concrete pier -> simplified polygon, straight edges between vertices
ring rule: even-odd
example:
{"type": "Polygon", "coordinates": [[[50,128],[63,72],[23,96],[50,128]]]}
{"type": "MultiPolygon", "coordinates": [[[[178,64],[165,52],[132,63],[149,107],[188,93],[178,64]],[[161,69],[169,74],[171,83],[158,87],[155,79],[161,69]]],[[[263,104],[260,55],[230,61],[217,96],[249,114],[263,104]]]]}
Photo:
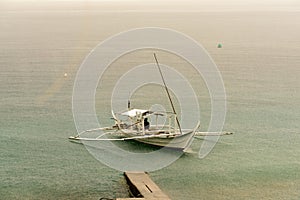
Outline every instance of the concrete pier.
{"type": "Polygon", "coordinates": [[[126,179],[132,194],[136,198],[118,198],[115,200],[171,200],[167,195],[162,192],[158,186],[154,183],[146,172],[125,172],[124,175],[126,179]]]}

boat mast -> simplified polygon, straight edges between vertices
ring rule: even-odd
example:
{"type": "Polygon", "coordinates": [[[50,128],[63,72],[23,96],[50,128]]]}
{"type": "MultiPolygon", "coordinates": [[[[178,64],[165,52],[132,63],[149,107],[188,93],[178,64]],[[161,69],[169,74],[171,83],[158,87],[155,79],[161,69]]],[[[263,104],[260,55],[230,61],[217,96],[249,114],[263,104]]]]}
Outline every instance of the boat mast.
{"type": "Polygon", "coordinates": [[[163,82],[165,89],[171,105],[174,115],[175,113],[175,117],[180,133],[181,135],[182,133],[182,132],[180,124],[176,113],[175,108],[170,95],[169,91],[163,76],[158,60],[155,53],[154,52],[154,57],[158,68],[163,82]]]}

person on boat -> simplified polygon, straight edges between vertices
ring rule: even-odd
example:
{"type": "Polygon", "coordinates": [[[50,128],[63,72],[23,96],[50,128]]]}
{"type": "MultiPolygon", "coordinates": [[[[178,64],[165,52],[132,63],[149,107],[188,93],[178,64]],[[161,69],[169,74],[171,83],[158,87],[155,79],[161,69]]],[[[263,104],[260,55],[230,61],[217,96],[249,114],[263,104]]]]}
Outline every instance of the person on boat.
{"type": "Polygon", "coordinates": [[[144,121],[144,126],[145,130],[149,130],[150,126],[150,124],[147,118],[145,118],[144,121]]]}

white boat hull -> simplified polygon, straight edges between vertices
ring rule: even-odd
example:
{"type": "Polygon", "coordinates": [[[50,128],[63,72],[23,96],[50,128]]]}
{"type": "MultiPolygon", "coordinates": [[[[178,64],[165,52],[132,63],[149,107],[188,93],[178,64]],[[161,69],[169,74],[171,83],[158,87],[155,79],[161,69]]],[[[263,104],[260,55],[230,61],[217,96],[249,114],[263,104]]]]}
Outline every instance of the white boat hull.
{"type": "MultiPolygon", "coordinates": [[[[69,137],[70,141],[78,142],[80,143],[83,141],[119,141],[134,140],[143,143],[163,147],[171,148],[181,150],[185,150],[190,145],[195,134],[201,122],[198,122],[197,126],[192,130],[185,130],[181,132],[180,130],[173,130],[171,133],[170,130],[156,129],[152,129],[143,131],[143,132],[131,129],[119,129],[123,137],[119,138],[105,138],[101,137],[106,134],[102,134],[96,138],[85,137],[81,137],[80,134],[74,137],[74,136],[69,137]]],[[[92,132],[89,130],[82,133],[88,132],[92,132]]],[[[116,133],[114,132],[108,132],[111,133],[116,133]]]]}
{"type": "Polygon", "coordinates": [[[199,121],[197,125],[193,130],[185,131],[187,132],[182,132],[182,134],[168,134],[164,133],[160,134],[157,134],[159,131],[149,131],[150,132],[145,132],[145,137],[141,136],[142,137],[135,137],[138,135],[137,134],[130,131],[122,130],[123,133],[126,137],[131,138],[135,138],[134,140],[147,144],[163,147],[172,148],[182,150],[186,149],[191,143],[196,131],[200,125],[199,121]],[[152,136],[151,134],[147,136],[147,134],[152,132],[152,136]],[[153,132],[155,133],[156,132],[156,134],[153,134],[153,132]]]}
{"type": "Polygon", "coordinates": [[[161,147],[165,147],[177,149],[182,150],[188,147],[194,135],[194,132],[192,131],[180,135],[172,136],[169,137],[165,136],[150,137],[148,138],[135,139],[136,141],[141,142],[147,144],[153,145],[161,147]]]}

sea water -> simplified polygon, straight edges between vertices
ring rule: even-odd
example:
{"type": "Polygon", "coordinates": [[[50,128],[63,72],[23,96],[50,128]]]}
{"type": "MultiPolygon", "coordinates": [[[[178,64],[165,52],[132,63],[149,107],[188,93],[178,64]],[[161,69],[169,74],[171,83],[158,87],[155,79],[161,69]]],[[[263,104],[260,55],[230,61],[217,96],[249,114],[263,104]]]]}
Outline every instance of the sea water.
{"type": "MultiPolygon", "coordinates": [[[[203,159],[198,159],[198,152],[204,138],[195,139],[188,153],[184,153],[178,160],[167,167],[149,174],[166,194],[175,200],[194,199],[300,199],[300,139],[299,135],[300,103],[300,37],[300,12],[287,10],[273,11],[252,10],[241,12],[237,11],[191,12],[162,12],[153,10],[148,12],[120,11],[104,11],[100,5],[96,8],[89,6],[69,9],[70,4],[59,6],[37,8],[30,4],[23,8],[14,4],[4,2],[0,12],[0,137],[0,164],[0,199],[98,199],[102,197],[128,197],[127,187],[121,172],[106,166],[90,155],[83,145],[71,143],[67,138],[76,133],[72,112],[72,93],[76,73],[85,57],[96,45],[112,35],[132,28],[152,26],[174,29],[191,37],[203,45],[218,67],[223,78],[227,99],[227,113],[224,130],[234,132],[234,135],[222,136],[212,152],[203,159]],[[218,43],[222,43],[222,48],[217,48],[218,43]]],[[[112,88],[123,69],[116,61],[117,69],[108,70],[103,82],[96,95],[96,107],[99,121],[107,119],[103,124],[110,124],[110,115],[109,100],[104,89],[112,88]]],[[[203,93],[199,92],[201,112],[202,131],[206,131],[209,123],[210,115],[210,100],[202,80],[196,82],[192,79],[193,73],[188,66],[180,67],[181,60],[175,57],[170,64],[187,76],[198,90],[203,89],[203,93]]],[[[151,50],[130,54],[119,62],[126,66],[143,63],[145,59],[153,62],[151,50]]],[[[149,99],[149,94],[139,91],[132,97],[133,104],[140,106],[149,99]]],[[[165,52],[160,52],[161,63],[169,62],[172,56],[165,52]]],[[[164,104],[169,106],[161,88],[157,88],[164,104]]]]}

